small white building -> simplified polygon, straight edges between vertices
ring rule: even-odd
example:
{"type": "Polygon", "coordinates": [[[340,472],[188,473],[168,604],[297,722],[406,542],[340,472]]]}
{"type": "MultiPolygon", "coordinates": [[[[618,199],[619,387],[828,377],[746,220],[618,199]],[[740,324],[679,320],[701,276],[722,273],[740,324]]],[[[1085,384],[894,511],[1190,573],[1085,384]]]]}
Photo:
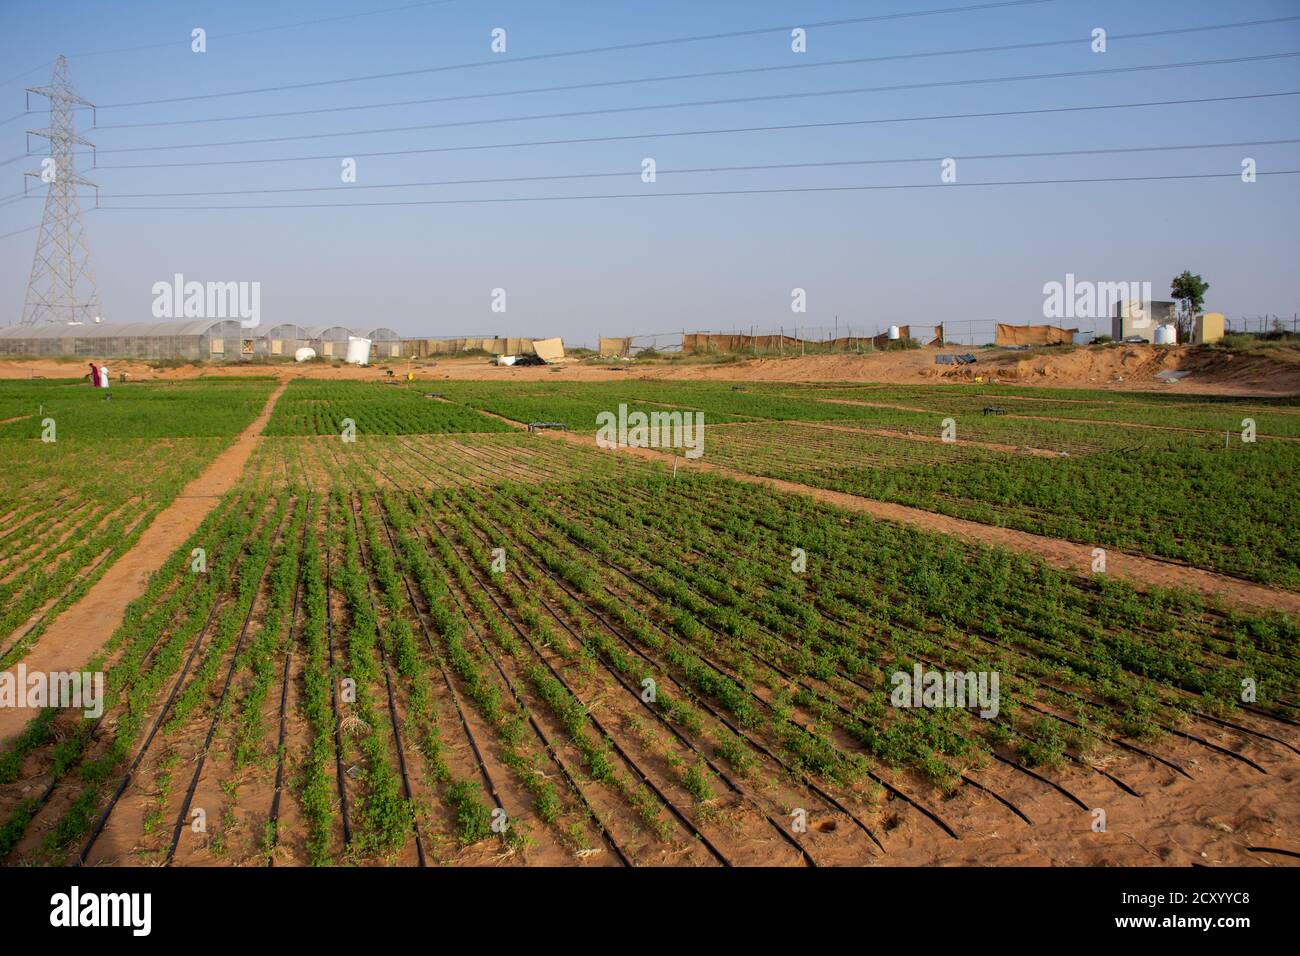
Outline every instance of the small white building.
{"type": "Polygon", "coordinates": [[[1115,303],[1112,324],[1111,338],[1118,342],[1130,337],[1139,337],[1148,342],[1153,342],[1157,326],[1176,322],[1176,303],[1172,301],[1143,301],[1135,299],[1125,299],[1115,303]]]}

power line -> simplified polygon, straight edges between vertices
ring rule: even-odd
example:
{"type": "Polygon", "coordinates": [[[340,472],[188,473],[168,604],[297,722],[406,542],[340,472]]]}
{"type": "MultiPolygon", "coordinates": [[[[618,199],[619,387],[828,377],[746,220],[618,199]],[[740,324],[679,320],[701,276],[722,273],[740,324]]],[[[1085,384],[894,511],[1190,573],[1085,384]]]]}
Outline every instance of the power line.
{"type": "MultiPolygon", "coordinates": [[[[1300,90],[1265,93],[1150,101],[950,114],[940,114],[740,127],[729,127],[527,141],[430,147],[350,153],[353,158],[364,158],[561,145],[567,145],[727,134],[803,130],[928,121],[995,118],[1066,113],[1255,100],[1300,95],[1300,90]]],[[[339,153],[305,156],[192,161],[172,163],[97,165],[97,169],[150,169],[240,165],[339,159],[339,153]]],[[[5,162],[24,158],[20,156],[5,162]]]]}
{"type": "MultiPolygon", "coordinates": [[[[280,209],[315,209],[398,206],[482,205],[518,203],[660,198],[712,197],[717,196],[801,193],[852,192],[917,189],[1042,185],[1056,185],[1164,181],[1187,181],[1230,178],[1239,180],[1240,172],[1223,173],[1177,174],[1116,177],[1095,177],[974,182],[749,188],[745,189],[662,192],[648,191],[633,193],[563,196],[518,197],[375,201],[340,203],[316,203],[164,206],[100,206],[104,210],[125,211],[271,210],[280,209]]],[[[1300,174],[1300,169],[1261,171],[1256,176],[1286,176],[1300,174]]]]}
{"type": "MultiPolygon", "coordinates": [[[[422,0],[399,6],[312,19],[291,23],[211,35],[210,39],[223,40],[331,22],[403,11],[416,8],[441,5],[462,0],[422,0]]],[[[188,44],[188,39],[177,39],[133,46],[68,54],[68,58],[82,58],[144,51],[188,44]]],[[[8,83],[54,64],[52,60],[0,81],[0,85],[8,83]]]]}
{"type": "MultiPolygon", "coordinates": [[[[1049,40],[1021,43],[841,59],[812,63],[797,63],[591,82],[572,84],[353,105],[212,117],[101,125],[96,129],[105,130],[162,127],[302,116],[535,94],[562,92],[673,81],[707,79],[795,70],[804,70],[945,56],[1044,48],[1090,42],[1090,37],[1072,37],[1065,39],[1049,40]]],[[[1129,39],[1160,37],[1252,26],[1269,25],[1300,20],[1298,15],[1294,16],[1184,28],[1109,35],[1108,42],[1129,39]]],[[[0,123],[0,127],[25,115],[20,115],[0,123]]]]}
{"type": "MultiPolygon", "coordinates": [[[[492,204],[658,198],[678,198],[805,193],[856,192],[938,188],[942,189],[1011,186],[1060,185],[1164,181],[1191,181],[1215,179],[1239,178],[1240,173],[1179,174],[1115,177],[1088,177],[1060,179],[913,184],[894,184],[800,187],[755,188],[751,189],[631,193],[575,196],[515,197],[487,199],[411,200],[377,202],[256,205],[143,206],[100,206],[99,210],[122,211],[161,211],[315,209],[392,206],[481,205],[492,204]]],[[[1300,169],[1257,172],[1257,176],[1287,176],[1300,174],[1300,169]]],[[[36,230],[39,224],[0,235],[3,239],[36,230]]]]}
{"type": "Polygon", "coordinates": [[[24,228],[6,233],[0,235],[0,239],[3,239],[29,232],[34,231],[40,228],[41,224],[40,223],[24,228]]]}
{"type": "MultiPolygon", "coordinates": [[[[317,18],[289,23],[209,35],[209,39],[224,40],[327,23],[404,11],[433,6],[440,6],[463,1],[461,0],[423,0],[397,6],[317,18]]],[[[77,57],[84,57],[105,55],[159,48],[174,45],[178,41],[162,41],[156,43],[133,47],[96,51],[71,55],[77,57]]],[[[181,44],[187,44],[189,40],[183,40],[181,44]]]]}
{"type": "MultiPolygon", "coordinates": [[[[1300,138],[1211,143],[978,154],[954,154],[950,156],[884,158],[680,168],[658,168],[659,175],[679,175],[899,164],[935,163],[947,158],[969,161],[1161,152],[1271,145],[1300,144],[1300,138]]],[[[639,167],[606,172],[441,180],[412,182],[227,190],[139,193],[100,193],[100,199],[169,198],[279,194],[462,185],[477,185],[640,176],[639,167]]]]}
{"type": "Polygon", "coordinates": [[[777,26],[652,40],[530,55],[505,57],[407,70],[212,93],[107,104],[103,108],[119,108],[278,92],[383,79],[389,79],[474,68],[531,62],[594,54],[660,47],[686,43],[738,38],[785,32],[797,28],[810,29],[950,14],[1039,5],[1060,0],[999,0],[975,5],[948,7],[812,22],[795,23],[777,26]]]}
{"type": "Polygon", "coordinates": [[[455,121],[394,127],[198,143],[105,148],[98,153],[151,152],[264,144],[355,136],[388,134],[539,120],[563,119],[675,109],[782,101],[918,89],[1087,77],[1285,59],[1300,56],[1300,50],[1281,53],[1078,71],[1062,71],[1047,73],[850,88],[713,99],[559,112],[455,121]]]}

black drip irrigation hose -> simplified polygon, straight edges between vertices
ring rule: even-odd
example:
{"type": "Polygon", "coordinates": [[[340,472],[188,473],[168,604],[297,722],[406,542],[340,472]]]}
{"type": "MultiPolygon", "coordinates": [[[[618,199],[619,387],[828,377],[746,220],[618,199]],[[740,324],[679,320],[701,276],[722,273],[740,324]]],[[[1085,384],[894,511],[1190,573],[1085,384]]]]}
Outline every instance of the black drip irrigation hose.
{"type": "Polygon", "coordinates": [[[164,864],[168,867],[172,864],[206,760],[239,660],[256,604],[272,560],[272,552],[268,549],[267,557],[259,574],[257,585],[249,604],[222,688],[219,698],[212,715],[204,742],[199,751],[195,770],[180,809],[164,864]]]}
{"type": "MultiPolygon", "coordinates": [[[[957,833],[935,813],[868,769],[865,774],[896,797],[919,811],[953,839],[960,839],[957,833]]],[[[612,564],[612,568],[653,596],[667,603],[661,594],[634,575],[612,564]]],[[[707,656],[697,654],[700,660],[717,673],[735,682],[735,677],[724,668],[712,661],[707,656]]],[[[775,711],[771,704],[752,690],[746,692],[766,708],[775,711]]],[[[575,546],[588,553],[599,561],[600,557],[579,542],[573,542],[575,546]]],[[[701,625],[716,636],[724,636],[714,628],[708,624],[701,625]]],[[[768,666],[779,673],[783,672],[763,659],[768,666]]],[[[530,531],[536,537],[541,538],[530,531]]]]}
{"type": "MultiPolygon", "coordinates": [[[[883,853],[887,851],[875,833],[855,814],[846,806],[815,783],[807,774],[792,767],[749,733],[739,728],[720,712],[702,698],[696,697],[695,702],[726,728],[787,772],[798,779],[823,801],[850,819],[883,853]]],[[[606,617],[594,608],[582,602],[581,596],[573,593],[567,585],[539,564],[534,557],[533,563],[541,569],[554,586],[565,594],[604,626],[609,632],[654,669],[661,669],[660,664],[646,654],[644,650],[610,623],[606,617]]]]}
{"type": "MultiPolygon", "coordinates": [[[[725,867],[731,867],[732,863],[667,797],[648,775],[644,773],[594,715],[588,711],[587,715],[598,733],[605,738],[611,747],[680,823],[689,832],[725,867]]],[[[516,626],[512,620],[506,617],[512,628],[522,637],[549,672],[574,699],[578,699],[562,676],[540,652],[530,638],[516,626]]],[[[432,525],[450,546],[450,542],[442,526],[435,521],[432,525]]],[[[489,595],[495,603],[495,596],[489,595]]]]}
{"type": "Polygon", "coordinates": [[[180,674],[174,683],[167,699],[155,720],[148,735],[121,781],[116,791],[93,828],[77,857],[75,866],[84,866],[89,853],[101,834],[111,814],[132,780],[134,775],[172,705],[209,628],[220,602],[215,596],[204,624],[196,638],[180,674]]]}
{"type": "Polygon", "coordinates": [[[576,794],[603,838],[624,866],[636,865],[621,848],[586,796],[578,786],[573,776],[560,760],[557,750],[545,735],[514,684],[491,652],[479,628],[474,624],[458,594],[449,588],[448,592],[452,597],[457,609],[484,648],[484,652],[494,664],[521,711],[527,718],[546,751],[576,794]]]}
{"type": "MultiPolygon", "coordinates": [[[[421,617],[422,629],[430,652],[437,663],[455,708],[463,731],[474,755],[478,770],[483,780],[489,795],[498,809],[506,812],[504,802],[487,766],[485,757],[471,729],[463,707],[442,659],[437,653],[430,635],[421,617]]],[[[346,469],[331,445],[331,454],[341,473],[346,473],[346,469]]]]}
{"type": "MultiPolygon", "coordinates": [[[[394,740],[405,797],[413,812],[412,823],[419,867],[426,867],[427,863],[418,821],[414,812],[414,800],[407,767],[392,683],[391,671],[382,639],[377,633],[376,643],[379,649],[380,661],[384,674],[388,708],[394,736],[394,740]]],[[[360,556],[368,593],[372,606],[376,606],[371,578],[371,570],[373,566],[363,537],[356,493],[351,489],[349,495],[360,556]]]]}
{"type": "MultiPolygon", "coordinates": [[[[584,604],[561,582],[548,571],[544,571],[546,575],[556,587],[568,594],[570,598],[578,602],[616,637],[628,645],[630,649],[653,667],[658,666],[634,643],[616,629],[596,610],[584,604]]],[[[844,814],[860,828],[883,853],[884,847],[869,827],[843,805],[817,786],[805,775],[796,773],[818,796],[844,814]]],[[[742,733],[713,708],[700,701],[712,716],[734,733],[741,737],[788,772],[795,773],[791,768],[777,757],[771,751],[748,735],[742,733]]],[[[572,631],[564,621],[560,620],[561,624],[572,631]]],[[[553,616],[556,612],[548,606],[553,616]]],[[[802,854],[803,848],[799,847],[802,854]]]]}
{"type": "MultiPolygon", "coordinates": [[[[816,863],[807,850],[780,824],[766,811],[723,770],[697,746],[687,738],[642,697],[640,693],[598,653],[608,673],[670,733],[676,739],[700,758],[718,778],[722,780],[730,790],[758,811],[783,840],[791,845],[807,865],[816,867],[816,863]]],[[[586,646],[565,620],[546,602],[541,602],[553,618],[582,646],[586,646]]],[[[516,570],[511,572],[522,585],[523,580],[516,570]]],[[[481,541],[481,531],[476,529],[476,537],[481,541]]],[[[493,599],[498,609],[505,613],[500,604],[493,599]]],[[[480,585],[487,591],[487,585],[480,580],[480,585]]]]}
{"type": "MultiPolygon", "coordinates": [[[[282,679],[282,688],[279,705],[279,721],[277,745],[277,763],[272,804],[269,816],[270,842],[268,849],[267,866],[272,868],[275,863],[275,851],[278,845],[278,829],[285,760],[285,745],[287,733],[287,705],[291,663],[293,655],[293,625],[298,616],[304,571],[300,560],[296,577],[294,595],[289,622],[289,628],[282,679]]],[[[303,542],[300,552],[305,551],[308,532],[314,519],[312,503],[309,497],[308,514],[304,523],[303,542]]],[[[302,628],[300,624],[298,637],[302,638],[302,628]]]]}
{"type": "MultiPolygon", "coordinates": [[[[37,800],[32,815],[46,805],[57,787],[60,777],[56,775],[52,777],[37,800]]],[[[162,642],[165,632],[160,628],[158,635],[142,656],[141,661],[141,668],[147,665],[151,660],[155,651],[162,642]]],[[[98,740],[101,731],[106,724],[101,716],[96,722],[88,737],[83,749],[82,754],[98,740]]],[[[139,679],[139,672],[135,679],[128,682],[123,686],[121,693],[125,694],[131,690],[139,679]]]]}
{"type": "Polygon", "coordinates": [[[331,708],[334,718],[334,740],[337,787],[340,798],[344,848],[350,847],[352,840],[348,800],[342,754],[343,754],[341,725],[338,706],[338,676],[334,650],[333,606],[330,597],[332,590],[332,554],[327,537],[325,552],[325,568],[326,572],[325,589],[326,616],[329,669],[331,677],[331,708]]]}
{"type": "MultiPolygon", "coordinates": [[[[526,715],[529,723],[546,751],[576,794],[607,844],[622,864],[629,867],[635,865],[615,840],[569,771],[560,760],[557,750],[548,739],[530,710],[526,706],[514,683],[505,672],[497,658],[489,652],[486,642],[476,628],[475,633],[515,700],[521,712],[526,715]]],[[[403,570],[403,579],[409,599],[427,636],[427,630],[423,614],[420,610],[408,574],[403,570]]],[[[383,508],[380,495],[376,491],[376,499],[391,547],[397,553],[397,546],[383,508]]],[[[452,593],[457,607],[472,629],[473,625],[458,596],[452,593]]]]}

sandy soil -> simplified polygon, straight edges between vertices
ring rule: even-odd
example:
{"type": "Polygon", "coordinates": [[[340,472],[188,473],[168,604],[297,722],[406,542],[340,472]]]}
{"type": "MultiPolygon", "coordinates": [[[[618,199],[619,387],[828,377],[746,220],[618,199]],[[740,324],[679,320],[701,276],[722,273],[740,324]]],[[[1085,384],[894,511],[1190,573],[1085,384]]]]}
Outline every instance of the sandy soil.
{"type": "MultiPolygon", "coordinates": [[[[553,381],[612,381],[630,378],[783,382],[854,382],[892,384],[968,384],[977,381],[1068,388],[1264,396],[1300,394],[1300,349],[1281,347],[1234,353],[1191,348],[1125,345],[1028,352],[969,349],[963,346],[856,355],[827,355],[756,359],[718,364],[687,364],[609,360],[516,368],[497,367],[485,358],[402,360],[366,368],[318,364],[189,365],[159,371],[141,363],[113,362],[114,373],[126,372],[135,380],[176,381],[214,375],[246,375],[373,380],[383,378],[388,367],[400,377],[410,370],[418,380],[553,381]],[[935,365],[935,354],[968,352],[978,356],[974,366],[935,365]],[[1154,379],[1156,373],[1167,370],[1185,370],[1192,374],[1172,386],[1154,379]]],[[[0,378],[71,377],[82,373],[81,364],[54,360],[9,360],[0,360],[0,378]]]]}
{"type": "MultiPolygon", "coordinates": [[[[130,550],[117,560],[77,603],[60,614],[22,660],[30,673],[79,670],[109,638],[123,618],[127,605],[144,591],[149,578],[194,531],[217,502],[237,481],[262,429],[287,381],[273,392],[259,416],[189,484],[155,519],[130,550]]],[[[20,732],[32,715],[27,708],[0,708],[0,743],[20,732]]]]}
{"type": "MultiPolygon", "coordinates": [[[[1117,750],[1093,767],[1071,763],[1042,774],[1070,794],[1039,784],[1002,763],[968,773],[971,778],[1007,797],[1031,820],[1028,825],[1003,806],[963,787],[949,800],[934,795],[932,804],[961,837],[956,842],[922,820],[886,841],[889,852],[881,864],[971,866],[1011,865],[1064,866],[1296,866],[1296,859],[1274,850],[1300,852],[1300,825],[1297,820],[1296,786],[1300,778],[1300,757],[1286,745],[1228,733],[1205,722],[1193,722],[1187,729],[1206,743],[1168,736],[1152,746],[1151,753],[1183,769],[1181,773],[1151,757],[1117,750]],[[1208,748],[1205,743],[1225,748],[1255,763],[1260,769],[1208,748]],[[1095,810],[1104,810],[1106,830],[1094,831],[1095,810]]],[[[1295,745],[1295,729],[1273,725],[1265,730],[1295,745]]]]}

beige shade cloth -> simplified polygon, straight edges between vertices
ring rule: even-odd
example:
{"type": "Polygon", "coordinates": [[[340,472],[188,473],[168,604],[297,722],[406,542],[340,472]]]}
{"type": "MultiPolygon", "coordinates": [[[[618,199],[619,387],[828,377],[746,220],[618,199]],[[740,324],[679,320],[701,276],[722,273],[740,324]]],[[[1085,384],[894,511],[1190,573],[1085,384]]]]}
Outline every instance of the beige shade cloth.
{"type": "Polygon", "coordinates": [[[559,337],[541,340],[534,340],[532,344],[535,354],[545,362],[551,364],[564,361],[565,357],[562,341],[559,337]]]}
{"type": "Polygon", "coordinates": [[[509,338],[463,338],[441,339],[404,339],[402,343],[402,354],[409,357],[425,357],[435,355],[451,355],[469,350],[480,349],[494,355],[513,354],[533,354],[533,339],[511,337],[509,338]]]}
{"type": "Polygon", "coordinates": [[[1072,344],[1074,335],[1078,330],[1045,325],[1034,326],[1030,325],[1020,326],[997,323],[995,343],[999,345],[1037,345],[1072,344]]]}
{"type": "Polygon", "coordinates": [[[614,357],[630,355],[632,338],[628,337],[613,337],[599,336],[598,354],[602,357],[614,357]]]}
{"type": "MultiPolygon", "coordinates": [[[[703,333],[683,333],[682,352],[688,354],[699,352],[737,353],[760,351],[767,352],[797,350],[804,346],[845,351],[858,349],[869,343],[875,348],[885,348],[889,340],[886,332],[871,338],[854,336],[842,337],[832,340],[803,340],[789,335],[758,335],[703,333]]],[[[900,339],[910,338],[910,327],[903,325],[900,329],[900,339]]]]}

